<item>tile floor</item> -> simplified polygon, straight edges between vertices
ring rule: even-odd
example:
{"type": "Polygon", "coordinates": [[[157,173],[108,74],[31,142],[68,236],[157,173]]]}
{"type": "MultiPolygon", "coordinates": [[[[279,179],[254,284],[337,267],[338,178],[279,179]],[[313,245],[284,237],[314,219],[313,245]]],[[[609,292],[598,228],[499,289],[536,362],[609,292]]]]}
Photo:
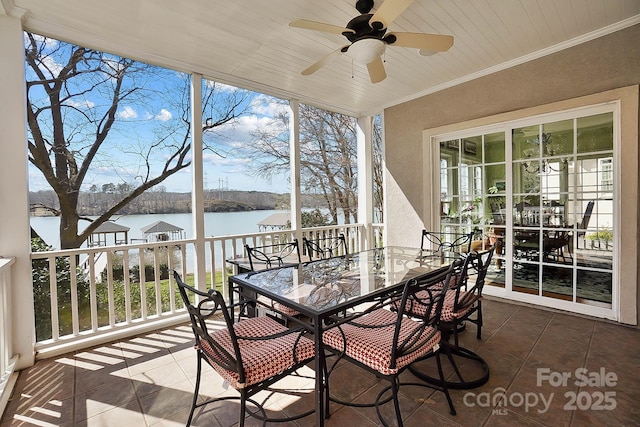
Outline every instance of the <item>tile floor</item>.
{"type": "MultiPolygon", "coordinates": [[[[461,344],[476,351],[490,364],[491,372],[489,382],[476,390],[451,390],[458,415],[450,416],[443,394],[427,388],[407,386],[401,390],[401,405],[406,426],[440,425],[446,426],[557,426],[640,425],[640,357],[640,330],[604,321],[489,299],[484,304],[485,324],[482,341],[475,340],[475,325],[461,335],[461,344]]],[[[17,426],[179,426],[185,424],[192,395],[195,372],[195,360],[190,329],[184,325],[35,363],[33,367],[21,372],[13,395],[1,419],[0,427],[17,426]]],[[[282,390],[263,394],[270,415],[290,414],[313,406],[313,370],[304,368],[295,376],[282,381],[282,390]]],[[[332,389],[341,399],[362,402],[376,395],[382,384],[379,379],[344,363],[332,377],[332,389]]],[[[381,425],[373,408],[355,408],[332,404],[332,417],[325,424],[329,426],[368,426],[381,425]]],[[[238,406],[233,400],[198,410],[194,426],[232,426],[238,423],[238,406]]],[[[203,392],[208,395],[236,393],[225,389],[220,378],[210,368],[204,375],[203,392]]],[[[311,416],[284,425],[313,426],[315,421],[311,416]]],[[[426,361],[422,369],[432,369],[434,361],[426,361]]],[[[461,368],[468,374],[474,369],[467,364],[461,368]]],[[[404,380],[415,380],[410,373],[404,373],[404,380]]],[[[249,419],[247,425],[260,425],[255,420],[249,419]]],[[[391,414],[392,408],[385,408],[385,414],[391,414]]]]}

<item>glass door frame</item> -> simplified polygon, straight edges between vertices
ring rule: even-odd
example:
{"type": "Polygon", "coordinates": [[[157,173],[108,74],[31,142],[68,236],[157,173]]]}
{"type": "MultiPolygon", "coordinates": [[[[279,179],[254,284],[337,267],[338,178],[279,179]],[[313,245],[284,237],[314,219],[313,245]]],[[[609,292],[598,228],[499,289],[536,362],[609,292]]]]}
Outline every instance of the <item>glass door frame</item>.
{"type": "MultiPolygon", "coordinates": [[[[507,190],[505,195],[507,208],[504,253],[504,259],[506,270],[504,287],[485,286],[484,290],[486,294],[578,313],[617,320],[619,316],[619,294],[620,286],[619,269],[620,191],[621,182],[620,177],[620,104],[615,102],[599,104],[530,116],[490,125],[456,131],[430,137],[430,146],[427,152],[434,161],[430,163],[438,166],[433,174],[434,182],[438,184],[436,188],[440,189],[440,142],[468,138],[503,132],[505,141],[506,176],[505,182],[507,190]],[[613,200],[613,273],[611,295],[611,305],[606,307],[576,302],[576,279],[573,279],[573,296],[571,301],[562,300],[542,295],[542,288],[537,295],[518,292],[513,290],[514,252],[512,240],[514,226],[511,211],[514,205],[513,186],[514,167],[513,158],[513,144],[512,131],[517,128],[572,119],[604,113],[613,113],[613,163],[614,177],[613,200]]],[[[435,229],[440,229],[440,212],[433,210],[433,206],[440,206],[439,199],[437,204],[432,204],[431,218],[435,229]]],[[[572,268],[575,276],[576,267],[575,262],[572,268]]],[[[433,194],[432,199],[435,203],[435,198],[433,194]]],[[[576,153],[574,148],[574,158],[576,153]]]]}

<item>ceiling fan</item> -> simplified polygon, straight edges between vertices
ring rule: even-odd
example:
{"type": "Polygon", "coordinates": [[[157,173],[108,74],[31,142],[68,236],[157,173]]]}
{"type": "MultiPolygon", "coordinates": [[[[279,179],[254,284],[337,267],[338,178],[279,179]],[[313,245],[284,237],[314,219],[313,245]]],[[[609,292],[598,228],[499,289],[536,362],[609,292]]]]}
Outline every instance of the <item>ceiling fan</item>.
{"type": "Polygon", "coordinates": [[[439,52],[447,51],[453,44],[453,37],[448,35],[429,34],[423,33],[387,32],[387,26],[408,7],[414,0],[385,0],[375,13],[370,13],[375,0],[357,0],[355,7],[361,15],[355,17],[344,27],[313,21],[301,19],[290,22],[289,26],[337,34],[345,36],[351,44],[339,48],[321,59],[306,69],[302,71],[302,75],[309,75],[326,65],[342,53],[349,55],[356,62],[367,66],[368,72],[372,83],[377,83],[382,81],[387,77],[383,62],[381,57],[387,45],[414,48],[420,49],[420,54],[424,56],[439,52]]]}

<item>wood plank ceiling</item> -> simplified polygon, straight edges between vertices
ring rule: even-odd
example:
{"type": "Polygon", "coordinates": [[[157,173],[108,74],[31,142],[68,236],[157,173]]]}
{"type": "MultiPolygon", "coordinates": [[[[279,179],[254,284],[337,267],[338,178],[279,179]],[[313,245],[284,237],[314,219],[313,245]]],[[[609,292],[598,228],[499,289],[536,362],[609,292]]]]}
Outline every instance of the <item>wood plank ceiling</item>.
{"type": "MultiPolygon", "coordinates": [[[[345,54],[308,77],[299,73],[327,54],[348,43],[344,36],[289,27],[288,22],[297,19],[307,19],[342,26],[359,14],[354,7],[355,0],[226,0],[1,0],[5,13],[23,17],[24,26],[31,31],[114,53],[184,71],[195,71],[218,81],[356,116],[379,113],[386,107],[586,41],[640,22],[640,0],[417,0],[389,25],[389,31],[422,32],[453,35],[456,41],[450,51],[430,56],[420,56],[416,49],[393,46],[387,48],[384,58],[388,77],[380,83],[372,84],[364,66],[353,63],[345,54]]],[[[381,3],[375,0],[374,12],[381,3]]]]}

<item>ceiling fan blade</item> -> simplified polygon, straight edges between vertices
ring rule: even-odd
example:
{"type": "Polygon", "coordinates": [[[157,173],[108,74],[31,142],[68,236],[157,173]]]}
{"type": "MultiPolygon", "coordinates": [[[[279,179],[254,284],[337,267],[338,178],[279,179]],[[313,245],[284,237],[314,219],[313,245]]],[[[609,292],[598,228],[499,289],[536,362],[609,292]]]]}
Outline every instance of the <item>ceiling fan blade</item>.
{"type": "Polygon", "coordinates": [[[354,30],[342,27],[324,23],[302,19],[298,19],[289,23],[289,26],[294,27],[319,31],[337,34],[341,35],[345,32],[351,33],[355,33],[354,30]]]}
{"type": "Polygon", "coordinates": [[[448,50],[453,44],[454,40],[453,36],[445,35],[418,33],[390,33],[396,37],[396,41],[391,44],[393,46],[397,46],[415,48],[425,51],[425,53],[430,52],[443,52],[448,50]]]}
{"type": "Polygon", "coordinates": [[[315,72],[332,61],[342,53],[343,48],[339,48],[325,56],[321,59],[306,69],[302,71],[301,75],[309,75],[315,72]]]}
{"type": "Polygon", "coordinates": [[[385,0],[373,15],[369,21],[371,27],[375,29],[380,29],[387,28],[390,23],[405,10],[409,6],[416,0],[385,0]]]}
{"type": "Polygon", "coordinates": [[[372,83],[378,83],[384,80],[387,76],[382,59],[379,56],[377,59],[367,65],[368,72],[372,83]]]}

